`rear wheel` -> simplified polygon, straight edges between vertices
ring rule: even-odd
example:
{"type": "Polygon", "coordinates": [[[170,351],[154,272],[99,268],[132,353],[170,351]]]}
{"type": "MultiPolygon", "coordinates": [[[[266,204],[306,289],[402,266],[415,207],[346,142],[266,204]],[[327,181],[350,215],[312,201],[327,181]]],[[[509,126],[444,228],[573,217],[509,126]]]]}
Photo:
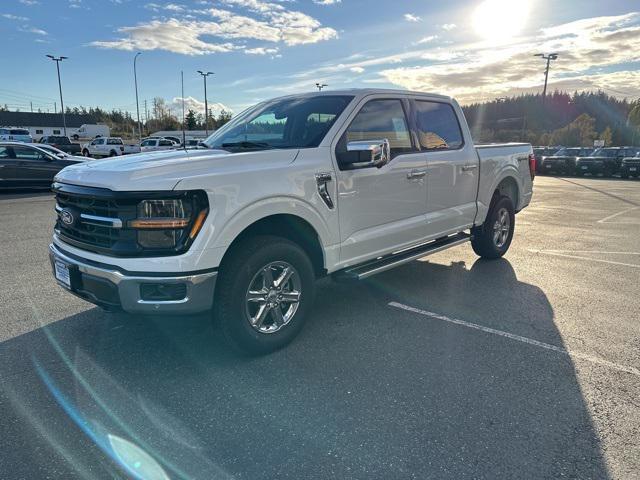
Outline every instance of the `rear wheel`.
{"type": "Polygon", "coordinates": [[[513,202],[509,197],[503,196],[496,196],[492,202],[484,224],[478,227],[472,228],[472,247],[475,253],[483,258],[492,259],[500,258],[506,253],[510,246],[513,236],[515,224],[515,215],[513,202]]]}
{"type": "Polygon", "coordinates": [[[265,354],[283,347],[293,340],[301,330],[305,320],[312,307],[315,294],[315,281],[312,263],[306,253],[296,244],[285,239],[271,236],[259,236],[244,241],[234,247],[221,266],[214,305],[214,316],[219,321],[223,334],[233,346],[248,354],[265,354]]]}
{"type": "Polygon", "coordinates": [[[84,149],[82,152],[82,155],[85,157],[90,157],[90,153],[89,153],[88,149],[84,149]]]}
{"type": "Polygon", "coordinates": [[[109,155],[110,157],[114,157],[118,155],[117,154],[116,152],[112,150],[109,155]]]}

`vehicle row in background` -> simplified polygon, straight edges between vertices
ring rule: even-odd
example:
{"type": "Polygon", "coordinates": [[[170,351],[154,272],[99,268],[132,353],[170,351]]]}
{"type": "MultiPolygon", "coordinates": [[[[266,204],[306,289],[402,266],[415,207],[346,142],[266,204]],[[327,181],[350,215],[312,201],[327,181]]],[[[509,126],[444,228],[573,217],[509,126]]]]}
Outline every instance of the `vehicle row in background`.
{"type": "Polygon", "coordinates": [[[0,189],[50,188],[55,175],[65,167],[85,161],[84,157],[72,156],[48,144],[42,144],[19,142],[0,142],[0,189]]]}
{"type": "Polygon", "coordinates": [[[640,147],[605,147],[596,149],[587,147],[536,147],[534,151],[536,156],[538,174],[583,175],[587,174],[596,175],[602,175],[608,178],[619,174],[623,179],[632,176],[637,176],[640,169],[640,147]]]}

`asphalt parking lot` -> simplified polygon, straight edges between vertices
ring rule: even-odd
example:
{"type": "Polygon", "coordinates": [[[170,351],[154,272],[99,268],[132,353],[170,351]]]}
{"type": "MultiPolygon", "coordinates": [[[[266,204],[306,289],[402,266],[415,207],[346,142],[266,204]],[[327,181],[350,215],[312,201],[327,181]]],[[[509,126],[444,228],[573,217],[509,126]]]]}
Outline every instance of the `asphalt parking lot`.
{"type": "Polygon", "coordinates": [[[640,182],[611,179],[537,177],[533,205],[517,216],[515,241],[503,261],[480,261],[466,244],[354,284],[339,284],[327,279],[320,282],[316,310],[300,337],[290,347],[264,358],[240,358],[227,349],[207,317],[149,318],[105,313],[63,291],[52,279],[46,252],[53,220],[53,201],[49,194],[0,195],[0,266],[0,477],[15,479],[52,478],[128,478],[123,464],[144,478],[275,478],[308,479],[542,478],[623,479],[640,477],[640,182]]]}

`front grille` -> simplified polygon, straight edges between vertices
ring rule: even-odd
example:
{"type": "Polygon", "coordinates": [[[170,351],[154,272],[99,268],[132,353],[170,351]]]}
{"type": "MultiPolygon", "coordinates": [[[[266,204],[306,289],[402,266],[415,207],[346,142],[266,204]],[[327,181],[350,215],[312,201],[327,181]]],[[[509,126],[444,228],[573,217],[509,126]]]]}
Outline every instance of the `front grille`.
{"type": "MultiPolygon", "coordinates": [[[[94,222],[88,221],[88,216],[110,218],[123,220],[136,218],[136,202],[132,203],[98,196],[86,196],[76,193],[69,193],[57,191],[55,196],[58,209],[66,209],[72,212],[76,218],[72,224],[68,225],[58,219],[56,227],[61,237],[88,248],[95,247],[103,249],[117,249],[119,241],[128,243],[135,240],[134,232],[105,225],[98,225],[94,222]]],[[[98,195],[101,193],[93,191],[93,195],[98,195]]]]}

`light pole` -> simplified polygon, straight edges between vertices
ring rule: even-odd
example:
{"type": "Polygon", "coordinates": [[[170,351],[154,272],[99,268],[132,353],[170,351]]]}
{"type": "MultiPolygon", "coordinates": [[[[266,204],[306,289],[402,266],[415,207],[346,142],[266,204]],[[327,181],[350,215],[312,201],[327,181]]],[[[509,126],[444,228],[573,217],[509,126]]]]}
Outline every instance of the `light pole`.
{"type": "Polygon", "coordinates": [[[62,56],[58,57],[54,57],[53,55],[48,54],[45,56],[56,62],[57,74],[59,86],[60,99],[61,103],[61,109],[63,122],[64,136],[67,136],[66,123],[65,113],[63,101],[59,64],[62,60],[68,59],[68,57],[62,56]]]}
{"type": "Polygon", "coordinates": [[[134,77],[135,91],[136,101],[137,117],[139,140],[141,143],[142,136],[142,132],[140,119],[140,115],[138,95],[137,74],[136,64],[138,56],[142,54],[139,51],[134,57],[133,68],[134,66],[134,77]]]}
{"type": "Polygon", "coordinates": [[[544,87],[543,92],[543,104],[545,104],[549,70],[550,68],[550,62],[556,60],[560,54],[556,53],[546,54],[535,54],[534,56],[540,57],[545,60],[546,60],[545,79],[544,87]]]}
{"type": "Polygon", "coordinates": [[[327,86],[328,86],[328,84],[316,83],[316,87],[318,88],[318,91],[322,91],[323,88],[327,86]]]}
{"type": "Polygon", "coordinates": [[[200,70],[196,71],[201,75],[203,76],[204,84],[205,106],[205,133],[207,137],[208,135],[208,112],[207,89],[207,77],[212,74],[214,74],[214,72],[204,72],[200,70]]]}

